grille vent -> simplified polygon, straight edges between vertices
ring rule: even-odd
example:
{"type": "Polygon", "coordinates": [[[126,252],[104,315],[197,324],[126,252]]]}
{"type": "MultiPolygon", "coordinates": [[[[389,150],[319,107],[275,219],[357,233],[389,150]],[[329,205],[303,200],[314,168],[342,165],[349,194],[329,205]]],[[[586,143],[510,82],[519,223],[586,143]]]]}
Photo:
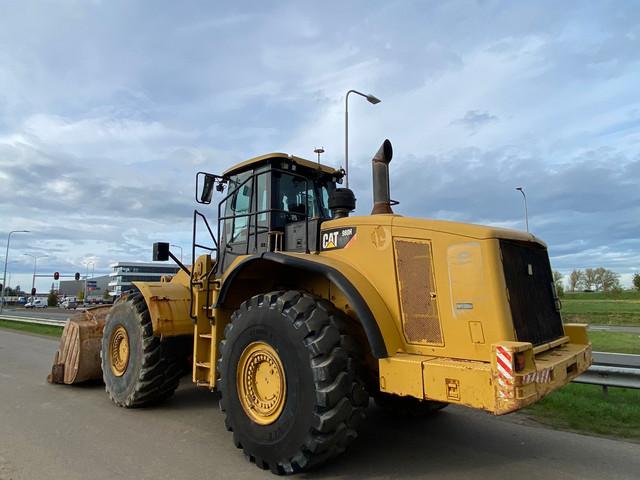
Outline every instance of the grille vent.
{"type": "Polygon", "coordinates": [[[443,345],[442,334],[436,299],[436,291],[432,268],[431,246],[429,242],[399,239],[394,241],[402,316],[404,334],[408,342],[435,345],[443,345]]]}

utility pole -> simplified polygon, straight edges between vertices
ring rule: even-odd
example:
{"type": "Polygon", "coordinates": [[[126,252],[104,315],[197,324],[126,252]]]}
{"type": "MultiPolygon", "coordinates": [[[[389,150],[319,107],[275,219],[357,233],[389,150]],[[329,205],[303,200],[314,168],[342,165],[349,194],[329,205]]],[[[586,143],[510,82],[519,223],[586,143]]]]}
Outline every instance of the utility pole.
{"type": "Polygon", "coordinates": [[[382,101],[373,95],[369,94],[365,94],[355,90],[350,90],[346,93],[345,100],[345,173],[346,183],[345,187],[349,189],[349,177],[348,154],[348,104],[349,94],[353,93],[362,96],[370,103],[374,105],[382,101]]]}
{"type": "Polygon", "coordinates": [[[7,238],[7,244],[6,248],[4,270],[2,286],[0,294],[0,314],[3,310],[4,306],[4,298],[6,279],[8,259],[11,235],[14,233],[30,233],[26,230],[17,230],[13,231],[10,231],[7,238]]]}
{"type": "Polygon", "coordinates": [[[23,255],[32,257],[34,260],[34,267],[32,279],[32,292],[35,287],[35,278],[37,274],[37,259],[40,258],[44,258],[48,256],[46,255],[37,255],[25,253],[26,254],[23,255]]]}
{"type": "Polygon", "coordinates": [[[89,271],[89,267],[90,263],[93,267],[95,267],[95,263],[94,261],[90,261],[90,262],[85,263],[86,269],[86,274],[84,280],[84,298],[83,302],[86,304],[88,299],[87,297],[88,293],[87,288],[87,282],[89,271]]]}

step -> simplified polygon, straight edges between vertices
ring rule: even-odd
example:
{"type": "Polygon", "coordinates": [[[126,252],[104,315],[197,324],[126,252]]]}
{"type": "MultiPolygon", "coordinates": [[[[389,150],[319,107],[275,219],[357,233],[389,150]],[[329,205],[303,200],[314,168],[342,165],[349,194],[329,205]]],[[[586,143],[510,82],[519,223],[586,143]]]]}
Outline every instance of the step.
{"type": "Polygon", "coordinates": [[[210,369],[211,367],[211,363],[209,362],[196,362],[196,367],[198,367],[210,369]]]}
{"type": "Polygon", "coordinates": [[[212,337],[212,335],[210,334],[199,334],[199,337],[202,338],[207,339],[211,339],[212,337]]]}

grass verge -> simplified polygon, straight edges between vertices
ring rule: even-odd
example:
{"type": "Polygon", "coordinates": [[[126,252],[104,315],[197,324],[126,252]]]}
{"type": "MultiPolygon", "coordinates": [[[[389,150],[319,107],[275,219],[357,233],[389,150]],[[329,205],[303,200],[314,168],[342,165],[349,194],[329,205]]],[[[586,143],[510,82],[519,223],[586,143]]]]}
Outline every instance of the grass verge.
{"type": "Polygon", "coordinates": [[[636,300],[640,301],[640,290],[623,290],[625,291],[611,292],[565,292],[564,299],[589,300],[636,300]]]}
{"type": "Polygon", "coordinates": [[[609,395],[604,395],[602,387],[594,385],[569,384],[535,404],[525,409],[524,413],[531,415],[540,422],[561,429],[567,429],[585,433],[616,437],[640,441],[640,390],[616,388],[609,388],[609,395]]]}
{"type": "Polygon", "coordinates": [[[635,300],[585,299],[573,299],[565,297],[562,301],[562,315],[565,322],[577,322],[607,325],[640,325],[640,301],[635,300]]]}
{"type": "Polygon", "coordinates": [[[55,326],[34,324],[12,321],[0,319],[0,328],[12,329],[18,331],[38,334],[58,337],[62,334],[63,328],[55,326]]]}
{"type": "Polygon", "coordinates": [[[592,347],[594,351],[615,353],[640,354],[640,334],[630,333],[606,332],[602,332],[590,331],[588,334],[592,343],[592,347]]]}

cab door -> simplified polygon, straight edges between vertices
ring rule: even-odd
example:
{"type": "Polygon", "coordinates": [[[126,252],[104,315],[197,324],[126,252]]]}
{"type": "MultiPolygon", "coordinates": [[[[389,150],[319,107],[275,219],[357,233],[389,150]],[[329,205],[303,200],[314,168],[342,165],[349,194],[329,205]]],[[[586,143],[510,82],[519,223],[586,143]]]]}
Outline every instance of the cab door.
{"type": "Polygon", "coordinates": [[[260,253],[268,250],[271,215],[269,199],[270,172],[266,167],[255,171],[245,172],[231,178],[229,184],[230,195],[224,203],[222,224],[223,232],[221,239],[221,264],[223,272],[239,256],[260,253]]]}
{"type": "Polygon", "coordinates": [[[252,195],[254,179],[251,171],[231,177],[229,181],[229,196],[224,202],[221,222],[223,231],[221,236],[220,253],[222,272],[226,271],[229,265],[240,255],[247,255],[249,251],[249,225],[251,218],[251,211],[252,195]]]}

